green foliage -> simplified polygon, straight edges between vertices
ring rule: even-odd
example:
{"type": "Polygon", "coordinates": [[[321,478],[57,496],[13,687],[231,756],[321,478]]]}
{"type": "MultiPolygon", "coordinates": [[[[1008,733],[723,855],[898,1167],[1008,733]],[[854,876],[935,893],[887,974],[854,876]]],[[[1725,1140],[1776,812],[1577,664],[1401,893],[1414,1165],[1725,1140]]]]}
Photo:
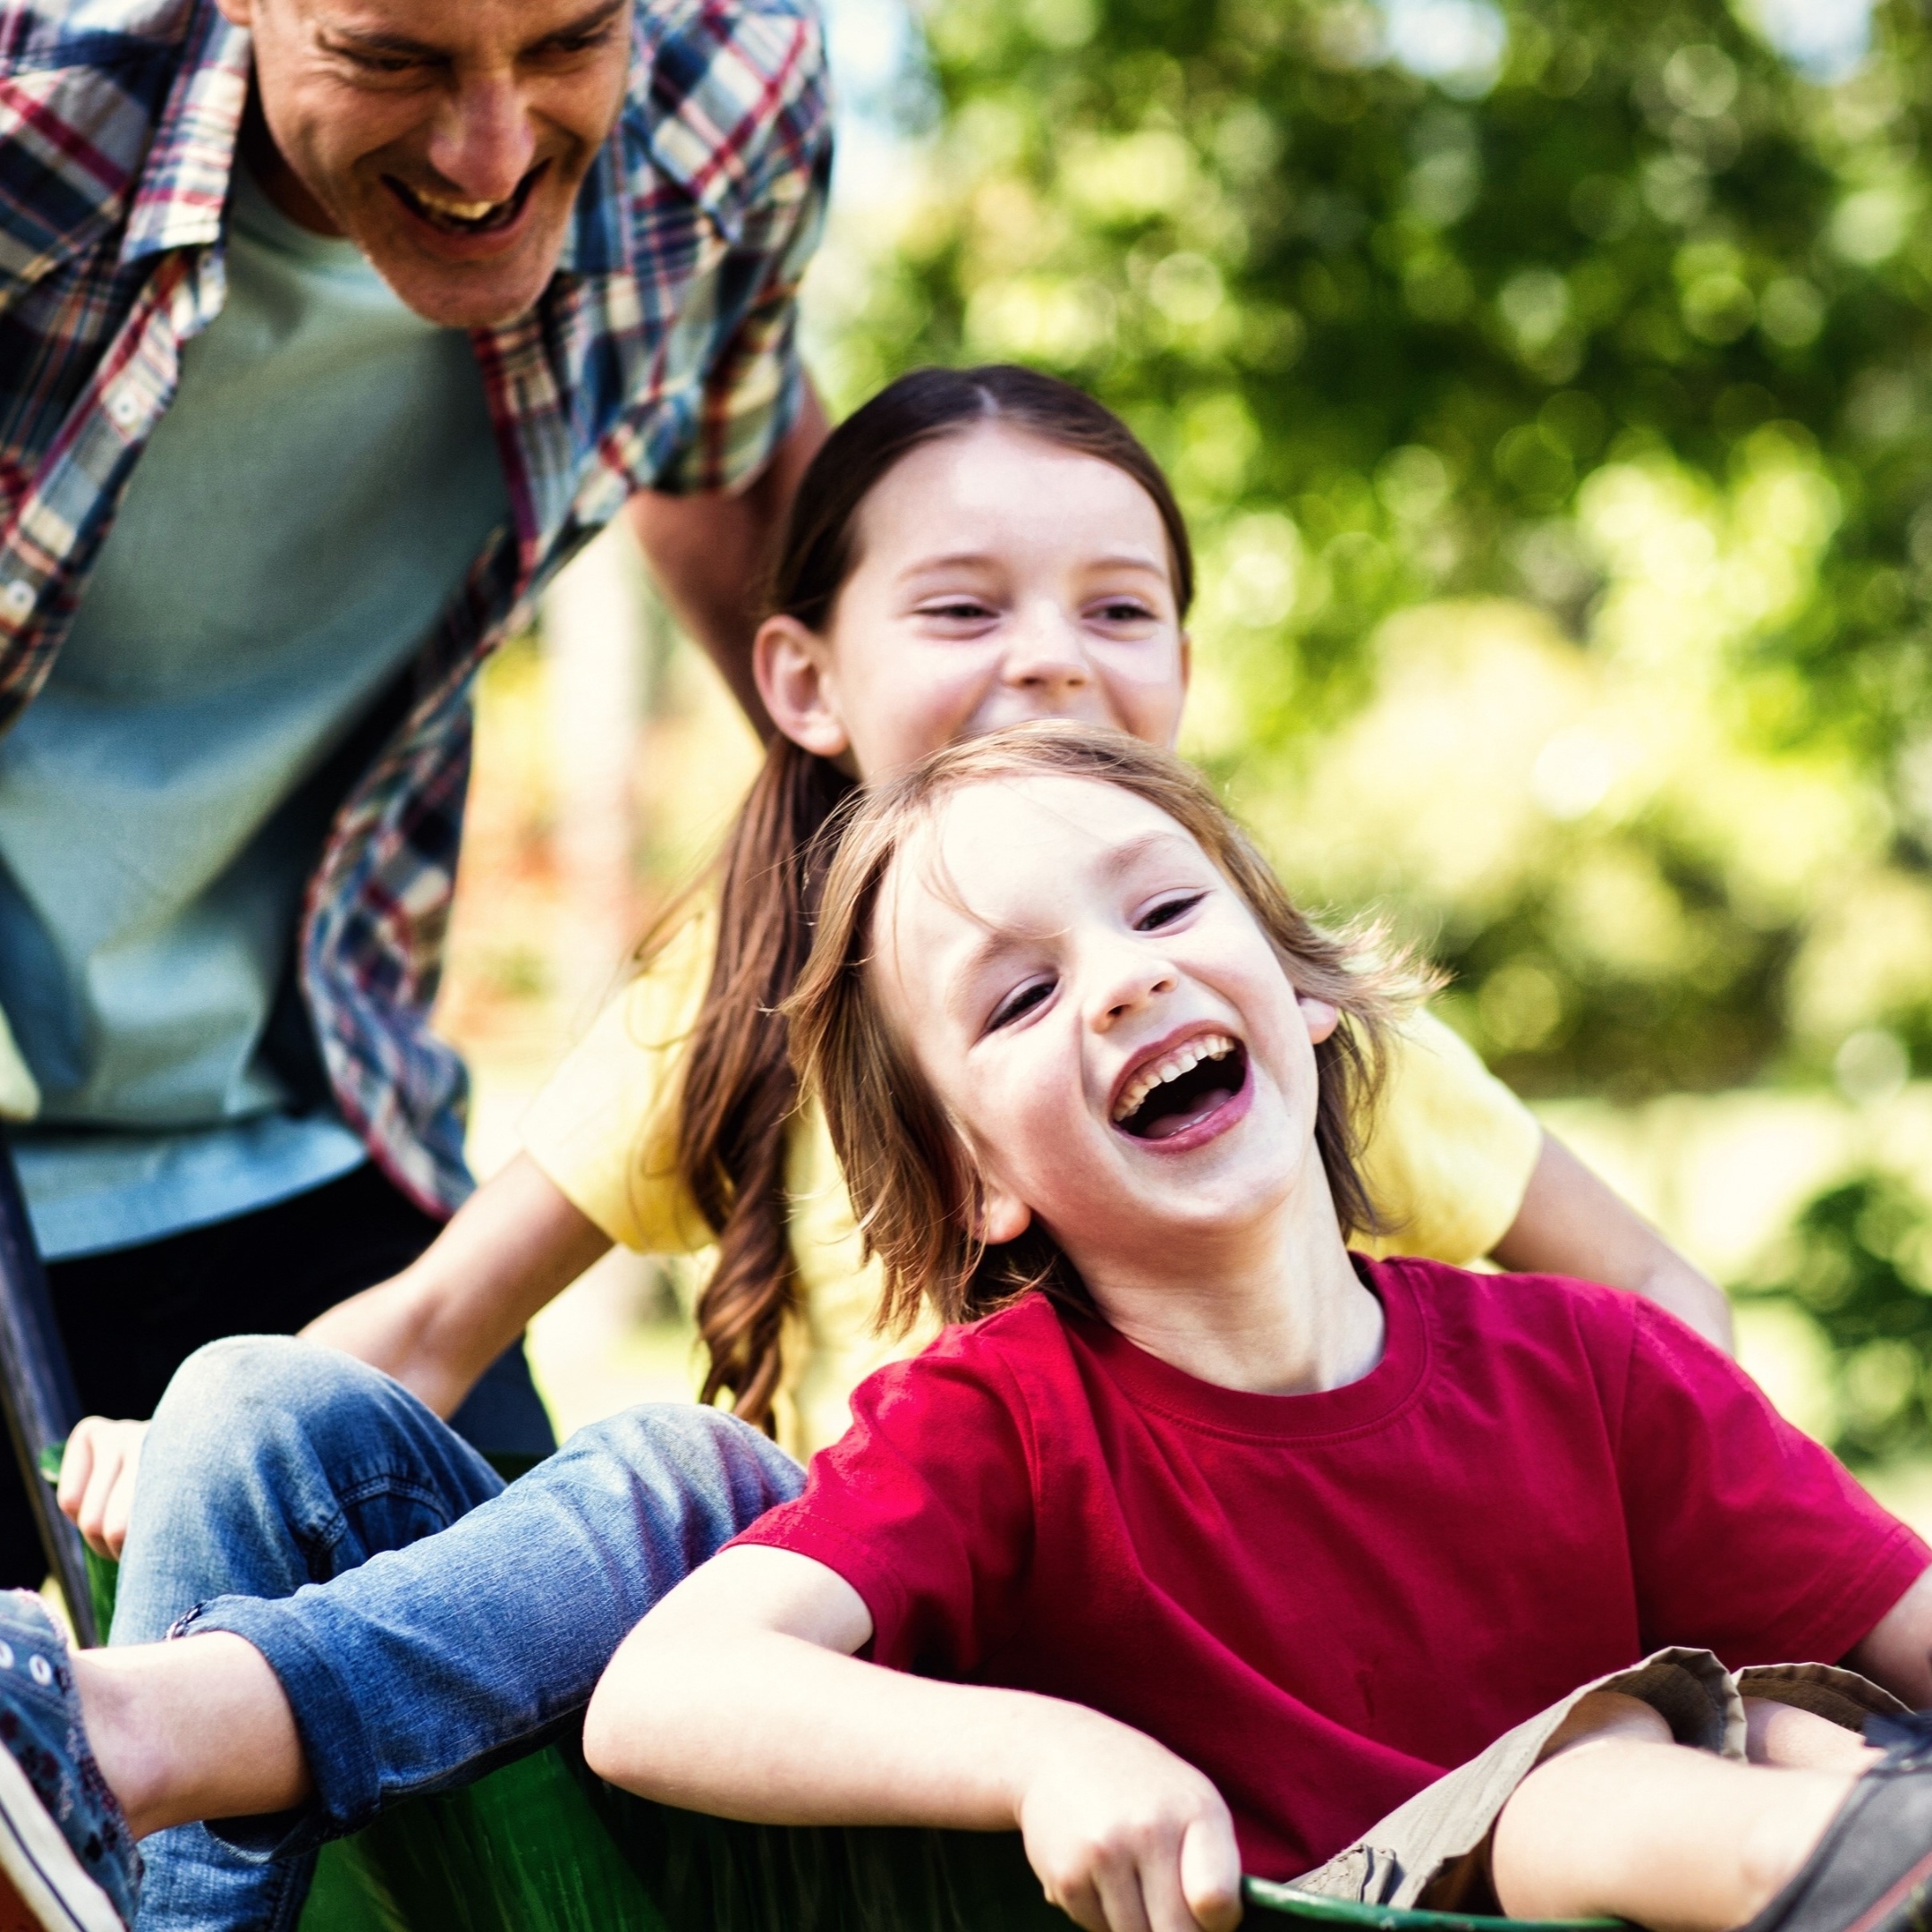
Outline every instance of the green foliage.
{"type": "Polygon", "coordinates": [[[1920,10],[1885,0],[1862,69],[1833,86],[1803,78],[1720,0],[1507,0],[1495,63],[1428,81],[1389,57],[1384,14],[1362,0],[937,0],[926,20],[940,115],[926,179],[841,351],[849,394],[916,360],[1014,357],[1060,370],[1122,409],[1169,465],[1200,535],[1206,567],[1198,751],[1231,780],[1305,889],[1407,909],[1464,986],[1470,1030],[1520,1086],[1627,1096],[1820,1068],[1859,1029],[1889,1028],[1920,1056],[1932,1043],[1932,741],[1922,740],[1932,574],[1932,221],[1927,221],[1932,74],[1920,10]],[[1353,721],[1407,702],[1420,679],[1479,774],[1425,759],[1432,790],[1418,795],[1400,758],[1337,778],[1334,744],[1353,721]],[[1431,813],[1476,826],[1501,774],[1520,831],[1485,870],[1445,860],[1417,822],[1431,813]],[[1542,614],[1538,641],[1507,613],[1392,650],[1383,626],[1394,614],[1498,597],[1542,614]],[[1403,803],[1392,835],[1349,841],[1347,826],[1392,816],[1384,782],[1403,803]],[[1877,922],[1880,957],[1852,944],[1877,922]]]}
{"type": "Polygon", "coordinates": [[[1892,1175],[1868,1171],[1817,1195],[1800,1213],[1762,1283],[1738,1292],[1745,1301],[1784,1303],[1817,1325],[1831,1349],[1832,1447],[1854,1466],[1869,1466],[1921,1452],[1932,1431],[1932,1212],[1919,1191],[1892,1175]]]}

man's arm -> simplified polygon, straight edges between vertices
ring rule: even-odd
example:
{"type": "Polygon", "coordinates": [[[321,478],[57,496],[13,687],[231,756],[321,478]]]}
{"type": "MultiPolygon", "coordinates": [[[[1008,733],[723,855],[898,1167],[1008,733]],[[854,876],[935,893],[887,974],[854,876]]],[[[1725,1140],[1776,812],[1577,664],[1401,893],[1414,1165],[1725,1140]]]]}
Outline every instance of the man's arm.
{"type": "Polygon", "coordinates": [[[641,490],[631,497],[625,513],[643,548],[650,571],[681,624],[708,653],[761,737],[773,730],[751,674],[751,644],[759,615],[758,602],[798,482],[827,434],[827,421],[808,376],[798,419],[761,470],[741,489],[680,496],[641,490]]]}

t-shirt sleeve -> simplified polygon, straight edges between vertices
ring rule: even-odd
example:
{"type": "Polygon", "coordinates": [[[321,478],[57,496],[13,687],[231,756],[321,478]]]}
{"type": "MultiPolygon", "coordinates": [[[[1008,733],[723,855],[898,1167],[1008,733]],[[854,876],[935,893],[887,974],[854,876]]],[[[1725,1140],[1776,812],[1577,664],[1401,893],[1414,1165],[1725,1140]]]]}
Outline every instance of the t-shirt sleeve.
{"type": "MultiPolygon", "coordinates": [[[[654,148],[724,219],[730,245],[707,287],[713,348],[690,435],[653,479],[652,487],[673,495],[731,488],[756,476],[798,419],[806,381],[797,341],[797,293],[823,230],[830,180],[833,117],[822,31],[809,8],[747,10],[733,19],[724,43],[704,47],[705,80],[653,133],[654,148]],[[722,130],[731,130],[724,151],[717,149],[722,130]]],[[[706,9],[687,30],[693,42],[716,31],[720,13],[706,9]]]]}
{"type": "Polygon", "coordinates": [[[708,981],[716,939],[715,919],[708,914],[691,919],[606,1007],[584,1038],[560,1065],[520,1123],[522,1146],[551,1181],[612,1240],[641,1253],[693,1252],[716,1239],[676,1172],[676,1139],[684,1055],[708,981]]]}
{"type": "Polygon", "coordinates": [[[766,1513],[736,1541],[786,1549],[811,1557],[843,1576],[866,1602],[875,1628],[866,1656],[885,1665],[944,1678],[970,1678],[1010,1632],[1030,1558],[1034,1517],[1030,1467],[1017,1402],[984,1361],[962,1354],[946,1337],[921,1357],[878,1370],[854,1393],[852,1426],[838,1442],[814,1458],[804,1493],[766,1513]]]}
{"type": "Polygon", "coordinates": [[[1542,1145],[1541,1127],[1525,1105],[1485,1067],[1477,1054],[1443,1022],[1425,1012],[1414,1014],[1393,1033],[1380,1105],[1362,1154],[1361,1167],[1369,1194],[1387,1223],[1387,1233],[1356,1243],[1373,1254],[1415,1255],[1462,1265],[1489,1253],[1517,1217],[1542,1145]]]}
{"type": "Polygon", "coordinates": [[[1876,1502],[1826,1449],[1784,1420],[1743,1369],[1672,1317],[1631,1296],[1619,1301],[1631,1325],[1628,1374],[1616,1432],[1618,1460],[1641,1624],[1647,1642],[1702,1644],[1734,1669],[1758,1663],[1838,1661],[1868,1634],[1932,1561],[1925,1542],[1876,1502]]]}

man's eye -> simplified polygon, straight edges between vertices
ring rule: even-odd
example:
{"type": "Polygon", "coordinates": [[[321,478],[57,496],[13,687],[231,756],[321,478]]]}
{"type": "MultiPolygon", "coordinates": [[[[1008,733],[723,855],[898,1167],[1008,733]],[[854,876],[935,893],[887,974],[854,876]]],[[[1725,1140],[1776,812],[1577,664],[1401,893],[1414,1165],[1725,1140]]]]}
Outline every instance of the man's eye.
{"type": "Polygon", "coordinates": [[[369,73],[381,75],[394,75],[410,72],[421,66],[422,63],[414,56],[367,54],[350,51],[345,56],[352,65],[369,73]]]}
{"type": "Polygon", "coordinates": [[[997,1030],[1011,1024],[1038,1005],[1052,991],[1052,981],[1037,981],[1017,989],[996,1007],[986,1024],[988,1032],[997,1030]]]}
{"type": "Polygon", "coordinates": [[[606,46],[612,38],[614,30],[607,25],[585,33],[561,37],[545,43],[539,51],[546,55],[570,57],[584,54],[606,46]]]}
{"type": "Polygon", "coordinates": [[[1136,922],[1136,930],[1153,931],[1170,924],[1200,903],[1206,894],[1197,891],[1161,901],[1143,913],[1136,922]]]}

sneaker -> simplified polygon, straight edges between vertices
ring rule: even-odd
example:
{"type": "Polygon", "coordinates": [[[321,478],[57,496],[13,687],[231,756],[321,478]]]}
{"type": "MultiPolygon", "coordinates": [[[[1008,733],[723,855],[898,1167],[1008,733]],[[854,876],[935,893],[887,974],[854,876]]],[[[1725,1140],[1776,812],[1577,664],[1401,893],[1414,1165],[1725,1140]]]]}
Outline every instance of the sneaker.
{"type": "Polygon", "coordinates": [[[142,1866],[121,1808],[101,1775],[85,1738],[64,1639],[39,1598],[30,1591],[0,1591],[0,1926],[44,1928],[48,1932],[126,1932],[135,1916],[142,1866]]]}
{"type": "Polygon", "coordinates": [[[1886,1750],[1886,1756],[1862,1776],[1801,1871],[1741,1932],[1932,1932],[1932,1713],[1871,1719],[1865,1727],[1868,1739],[1886,1750]]]}

